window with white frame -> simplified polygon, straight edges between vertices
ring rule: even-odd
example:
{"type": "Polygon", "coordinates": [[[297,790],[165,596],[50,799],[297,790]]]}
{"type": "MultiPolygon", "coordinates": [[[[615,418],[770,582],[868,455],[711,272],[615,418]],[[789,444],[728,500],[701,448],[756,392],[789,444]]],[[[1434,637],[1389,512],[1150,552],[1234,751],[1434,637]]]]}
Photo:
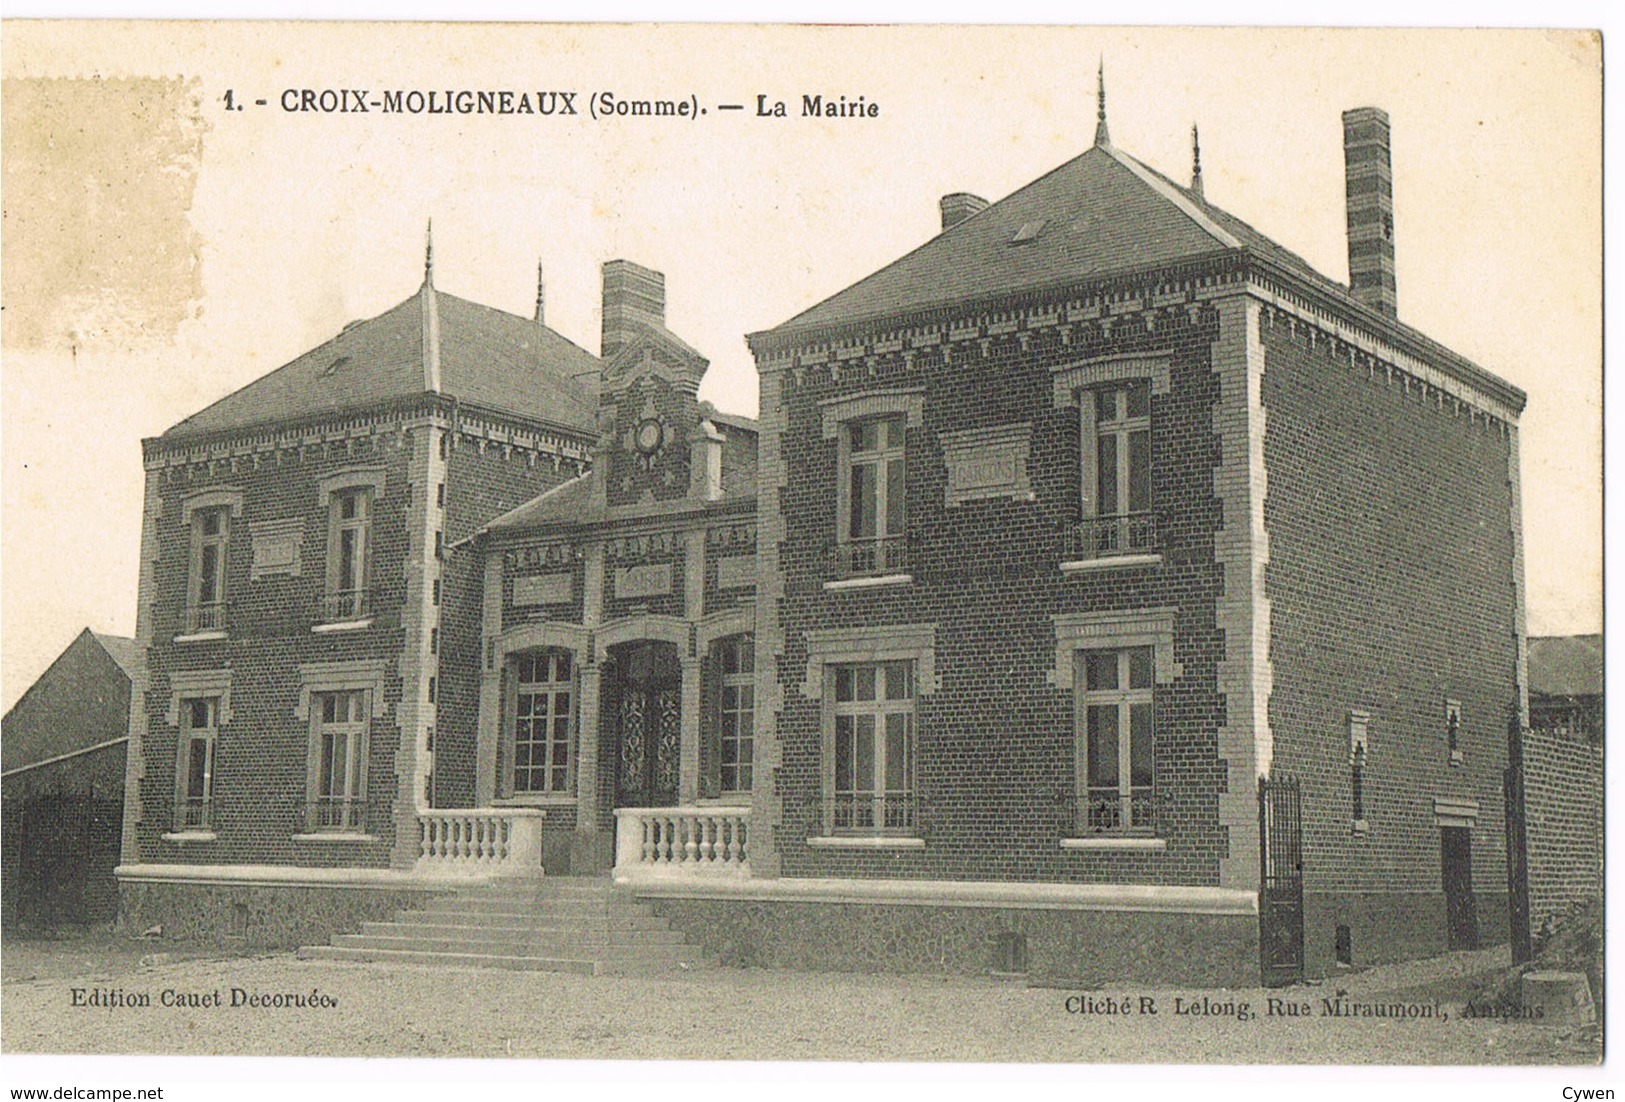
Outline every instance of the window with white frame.
{"type": "Polygon", "coordinates": [[[828,799],[825,814],[825,829],[833,833],[910,833],[916,828],[915,737],[916,664],[912,659],[835,665],[831,710],[833,717],[833,752],[827,776],[828,799]]]}
{"type": "Polygon", "coordinates": [[[231,507],[224,505],[194,509],[191,514],[189,583],[185,630],[189,633],[224,630],[226,626],[226,566],[231,524],[231,507]]]}
{"type": "Polygon", "coordinates": [[[217,736],[220,716],[220,700],[216,697],[182,699],[179,708],[182,725],[178,742],[175,830],[180,831],[210,831],[213,827],[213,783],[217,736]]]}
{"type": "Polygon", "coordinates": [[[1082,795],[1083,829],[1086,833],[1121,832],[1151,833],[1155,826],[1154,785],[1154,654],[1151,646],[1082,651],[1078,672],[1079,772],[1084,779],[1082,795]]]}
{"type": "Polygon", "coordinates": [[[1152,510],[1151,381],[1134,379],[1080,394],[1082,519],[1071,552],[1084,559],[1153,552],[1157,545],[1154,514],[1152,510]]]}
{"type": "Polygon", "coordinates": [[[351,486],[334,490],[329,500],[329,530],[324,618],[330,621],[352,620],[367,616],[371,612],[367,586],[371,536],[372,488],[368,486],[351,486]]]}
{"type": "Polygon", "coordinates": [[[575,688],[575,671],[571,652],[559,647],[521,653],[512,659],[508,710],[512,755],[509,794],[567,794],[573,791],[573,756],[575,688]]]}
{"type": "Polygon", "coordinates": [[[748,793],[752,787],[752,769],[754,746],[754,643],[751,634],[741,634],[720,639],[713,647],[713,663],[716,739],[715,748],[718,772],[718,787],[723,794],[748,793]]]}
{"type": "Polygon", "coordinates": [[[852,576],[887,574],[906,572],[906,475],[905,446],[906,416],[890,415],[844,422],[840,429],[839,544],[841,573],[852,576]]]}
{"type": "Polygon", "coordinates": [[[368,691],[361,689],[334,690],[310,694],[314,770],[309,825],[313,831],[360,833],[366,830],[366,764],[369,724],[368,691]]]}

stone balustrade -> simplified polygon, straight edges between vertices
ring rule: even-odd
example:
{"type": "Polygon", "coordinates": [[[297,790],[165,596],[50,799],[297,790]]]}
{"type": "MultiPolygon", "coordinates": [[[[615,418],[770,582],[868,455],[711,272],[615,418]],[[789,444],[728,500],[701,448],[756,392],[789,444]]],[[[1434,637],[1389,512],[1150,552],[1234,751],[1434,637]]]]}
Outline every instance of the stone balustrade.
{"type": "Polygon", "coordinates": [[[482,808],[478,809],[440,809],[420,811],[420,852],[414,871],[421,876],[441,878],[482,878],[541,874],[541,826],[546,813],[538,809],[516,808],[482,808]]]}
{"type": "Polygon", "coordinates": [[[689,876],[749,877],[748,850],[748,806],[684,807],[659,808],[617,808],[615,879],[620,880],[689,876]]]}

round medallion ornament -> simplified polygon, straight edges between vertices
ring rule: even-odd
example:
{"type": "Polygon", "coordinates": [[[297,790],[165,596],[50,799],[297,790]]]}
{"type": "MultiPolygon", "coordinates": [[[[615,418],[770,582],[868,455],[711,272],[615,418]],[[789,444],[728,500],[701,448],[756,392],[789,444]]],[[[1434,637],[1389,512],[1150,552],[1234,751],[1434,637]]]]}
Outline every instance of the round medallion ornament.
{"type": "Polygon", "coordinates": [[[658,418],[649,417],[640,421],[635,430],[635,444],[638,450],[646,455],[651,455],[658,450],[662,442],[664,433],[662,424],[658,418]]]}

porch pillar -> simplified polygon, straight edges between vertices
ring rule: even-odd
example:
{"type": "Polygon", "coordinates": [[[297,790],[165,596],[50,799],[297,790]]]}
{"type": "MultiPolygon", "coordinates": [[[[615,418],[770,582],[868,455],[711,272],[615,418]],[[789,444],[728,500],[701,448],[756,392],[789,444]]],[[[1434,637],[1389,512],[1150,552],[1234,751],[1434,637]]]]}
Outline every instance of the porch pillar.
{"type": "Polygon", "coordinates": [[[602,666],[588,654],[579,671],[578,752],[576,785],[577,793],[577,816],[576,829],[578,833],[596,833],[598,829],[598,794],[599,728],[602,666]]]}
{"type": "Polygon", "coordinates": [[[681,740],[679,802],[691,806],[699,797],[699,775],[701,681],[702,661],[697,657],[681,656],[681,740]]]}

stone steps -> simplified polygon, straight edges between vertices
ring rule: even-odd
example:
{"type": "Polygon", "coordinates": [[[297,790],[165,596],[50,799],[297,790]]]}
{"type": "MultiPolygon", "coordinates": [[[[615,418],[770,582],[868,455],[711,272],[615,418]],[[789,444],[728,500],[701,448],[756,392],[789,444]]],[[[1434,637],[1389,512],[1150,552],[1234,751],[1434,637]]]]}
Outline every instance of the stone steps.
{"type": "Polygon", "coordinates": [[[655,972],[712,965],[682,934],[604,878],[560,878],[475,883],[434,899],[421,908],[398,912],[391,922],[365,922],[358,933],[337,934],[329,945],[302,947],[297,955],[304,960],[405,963],[596,975],[655,972]]]}

